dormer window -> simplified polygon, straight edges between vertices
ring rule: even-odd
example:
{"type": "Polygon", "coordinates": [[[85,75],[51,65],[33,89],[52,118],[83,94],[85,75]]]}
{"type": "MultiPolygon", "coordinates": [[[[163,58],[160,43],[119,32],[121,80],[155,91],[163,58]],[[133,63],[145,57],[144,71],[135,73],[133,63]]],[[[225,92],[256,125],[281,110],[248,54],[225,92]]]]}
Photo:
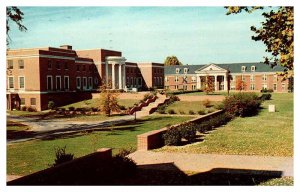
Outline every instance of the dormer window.
{"type": "Polygon", "coordinates": [[[242,72],[245,72],[246,70],[246,66],[242,66],[241,69],[242,72]]]}
{"type": "Polygon", "coordinates": [[[255,66],[251,66],[251,71],[254,72],[255,72],[256,68],[255,66]]]}
{"type": "Polygon", "coordinates": [[[178,74],[180,70],[180,68],[176,68],[176,74],[178,74]]]}
{"type": "Polygon", "coordinates": [[[184,68],[184,73],[186,74],[188,72],[188,68],[184,68]]]}

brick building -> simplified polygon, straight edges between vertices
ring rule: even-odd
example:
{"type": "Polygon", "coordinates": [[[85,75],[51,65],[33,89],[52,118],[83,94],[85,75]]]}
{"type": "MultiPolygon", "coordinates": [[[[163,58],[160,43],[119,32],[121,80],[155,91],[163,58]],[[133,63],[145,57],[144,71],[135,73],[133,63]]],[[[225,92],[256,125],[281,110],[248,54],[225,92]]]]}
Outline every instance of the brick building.
{"type": "Polygon", "coordinates": [[[49,101],[53,101],[58,106],[82,100],[91,98],[91,93],[97,91],[102,82],[109,82],[109,88],[119,90],[128,90],[136,88],[138,90],[147,90],[151,88],[164,88],[164,69],[163,64],[155,63],[134,63],[126,62],[126,58],[122,56],[122,52],[102,49],[80,50],[73,50],[71,45],[64,45],[59,48],[52,47],[25,49],[7,50],[7,82],[6,86],[7,110],[19,109],[23,106],[32,107],[39,111],[47,109],[49,101]]]}
{"type": "Polygon", "coordinates": [[[277,75],[279,72],[283,72],[284,68],[281,66],[275,66],[273,69],[269,66],[262,63],[232,63],[230,64],[219,64],[197,65],[169,66],[165,66],[165,88],[171,90],[200,90],[204,88],[206,79],[207,76],[212,77],[216,91],[236,90],[238,81],[243,81],[245,86],[242,90],[249,91],[259,91],[263,89],[271,89],[275,92],[288,92],[288,80],[282,81],[282,76],[277,75]]]}

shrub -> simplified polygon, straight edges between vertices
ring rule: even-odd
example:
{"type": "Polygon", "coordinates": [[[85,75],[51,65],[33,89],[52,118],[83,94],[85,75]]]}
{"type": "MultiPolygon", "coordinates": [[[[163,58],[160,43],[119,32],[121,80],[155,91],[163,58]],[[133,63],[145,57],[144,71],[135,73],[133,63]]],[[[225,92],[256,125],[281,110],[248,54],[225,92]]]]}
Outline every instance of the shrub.
{"type": "Polygon", "coordinates": [[[211,106],[211,101],[209,99],[205,99],[202,103],[203,103],[203,105],[207,108],[211,106]]]}
{"type": "Polygon", "coordinates": [[[154,95],[151,93],[146,93],[144,96],[142,101],[146,101],[148,99],[152,98],[154,95]]]}
{"type": "Polygon", "coordinates": [[[137,167],[136,163],[130,158],[126,156],[132,151],[130,151],[123,149],[118,154],[113,157],[112,162],[112,170],[111,170],[115,176],[120,177],[131,175],[133,175],[136,171],[137,167]]]}
{"type": "Polygon", "coordinates": [[[261,92],[264,93],[269,93],[273,92],[273,89],[270,89],[265,88],[261,89],[261,92]]]}
{"type": "Polygon", "coordinates": [[[92,107],[92,112],[96,112],[100,110],[99,109],[95,107],[92,107]]]}
{"type": "Polygon", "coordinates": [[[220,110],[224,109],[224,103],[219,103],[215,105],[214,108],[218,110],[220,110]]]}
{"type": "Polygon", "coordinates": [[[224,101],[224,108],[226,112],[232,115],[237,116],[246,117],[244,116],[249,116],[257,114],[258,111],[261,104],[261,101],[257,95],[253,93],[237,93],[230,96],[227,96],[224,101]]]}
{"type": "Polygon", "coordinates": [[[200,115],[205,115],[206,113],[207,112],[203,109],[200,109],[200,111],[199,109],[197,113],[200,115]]]}
{"type": "Polygon", "coordinates": [[[182,110],[179,110],[180,115],[181,114],[185,114],[186,113],[182,110]]]}
{"type": "Polygon", "coordinates": [[[69,111],[74,111],[75,109],[75,107],[71,106],[69,107],[68,108],[69,111]]]}
{"type": "Polygon", "coordinates": [[[48,109],[54,109],[55,108],[55,104],[54,101],[49,101],[48,104],[48,109]]]}
{"type": "Polygon", "coordinates": [[[27,111],[27,107],[26,106],[22,106],[21,109],[23,111],[27,111]]]}
{"type": "Polygon", "coordinates": [[[54,163],[53,166],[54,166],[70,161],[74,159],[74,154],[68,153],[66,153],[66,146],[62,147],[61,149],[61,147],[55,148],[55,154],[56,158],[54,163]]]}
{"type": "Polygon", "coordinates": [[[212,107],[210,108],[208,108],[207,111],[209,113],[211,113],[215,111],[216,110],[212,107]]]}
{"type": "Polygon", "coordinates": [[[163,133],[163,137],[165,145],[173,146],[177,146],[180,145],[181,141],[181,137],[180,130],[177,128],[171,128],[173,127],[169,128],[168,129],[164,135],[163,133]]]}
{"type": "Polygon", "coordinates": [[[270,100],[272,95],[269,93],[267,94],[263,94],[259,97],[262,101],[266,100],[270,100]]]}
{"type": "Polygon", "coordinates": [[[193,110],[189,110],[189,114],[191,115],[195,115],[195,112],[193,110]]]}
{"type": "Polygon", "coordinates": [[[170,98],[170,102],[173,103],[176,101],[180,101],[179,97],[175,95],[171,95],[170,98]]]}
{"type": "Polygon", "coordinates": [[[35,107],[30,106],[30,107],[27,108],[27,111],[30,112],[36,112],[37,111],[35,107]]]}
{"type": "Polygon", "coordinates": [[[126,107],[123,105],[119,105],[119,109],[122,110],[126,110],[126,107]]]}
{"type": "Polygon", "coordinates": [[[165,114],[166,112],[165,113],[166,107],[165,105],[162,105],[157,108],[157,112],[160,114],[165,114]]]}
{"type": "Polygon", "coordinates": [[[168,112],[170,114],[175,114],[177,113],[173,110],[175,109],[169,109],[168,112]]]}
{"type": "Polygon", "coordinates": [[[193,123],[187,123],[185,124],[184,124],[180,126],[179,127],[180,133],[182,138],[186,139],[189,143],[193,142],[195,140],[196,136],[196,125],[193,123]]]}

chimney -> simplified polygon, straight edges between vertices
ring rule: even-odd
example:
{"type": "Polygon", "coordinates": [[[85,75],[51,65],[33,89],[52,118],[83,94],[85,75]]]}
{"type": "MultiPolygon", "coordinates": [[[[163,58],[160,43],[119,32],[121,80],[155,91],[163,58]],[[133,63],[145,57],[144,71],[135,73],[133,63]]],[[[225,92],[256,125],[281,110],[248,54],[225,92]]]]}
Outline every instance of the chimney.
{"type": "Polygon", "coordinates": [[[60,48],[68,50],[72,50],[72,46],[70,45],[61,45],[60,48]]]}

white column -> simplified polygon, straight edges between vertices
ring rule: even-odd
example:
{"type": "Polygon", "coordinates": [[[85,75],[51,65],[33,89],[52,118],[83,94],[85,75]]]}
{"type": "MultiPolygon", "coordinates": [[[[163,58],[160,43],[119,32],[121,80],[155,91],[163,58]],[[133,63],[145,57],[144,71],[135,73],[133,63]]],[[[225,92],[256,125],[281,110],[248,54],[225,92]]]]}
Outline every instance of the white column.
{"type": "Polygon", "coordinates": [[[119,83],[119,89],[122,89],[122,66],[120,62],[119,64],[119,79],[118,77],[119,83]]]}
{"type": "Polygon", "coordinates": [[[124,89],[126,85],[126,74],[125,63],[121,66],[123,66],[123,81],[122,88],[124,89]]]}
{"type": "Polygon", "coordinates": [[[105,74],[106,78],[106,87],[107,87],[109,82],[108,81],[108,62],[105,62],[106,72],[106,76],[105,74]]]}
{"type": "Polygon", "coordinates": [[[227,91],[228,90],[228,86],[227,75],[225,73],[224,78],[224,91],[227,91]]]}
{"type": "Polygon", "coordinates": [[[112,89],[115,89],[115,63],[114,63],[110,66],[112,66],[112,89]]]}
{"type": "Polygon", "coordinates": [[[201,89],[201,76],[196,76],[197,78],[196,79],[197,85],[197,89],[201,89]]]}
{"type": "Polygon", "coordinates": [[[214,75],[215,81],[215,91],[217,91],[217,75],[214,75]]]}

